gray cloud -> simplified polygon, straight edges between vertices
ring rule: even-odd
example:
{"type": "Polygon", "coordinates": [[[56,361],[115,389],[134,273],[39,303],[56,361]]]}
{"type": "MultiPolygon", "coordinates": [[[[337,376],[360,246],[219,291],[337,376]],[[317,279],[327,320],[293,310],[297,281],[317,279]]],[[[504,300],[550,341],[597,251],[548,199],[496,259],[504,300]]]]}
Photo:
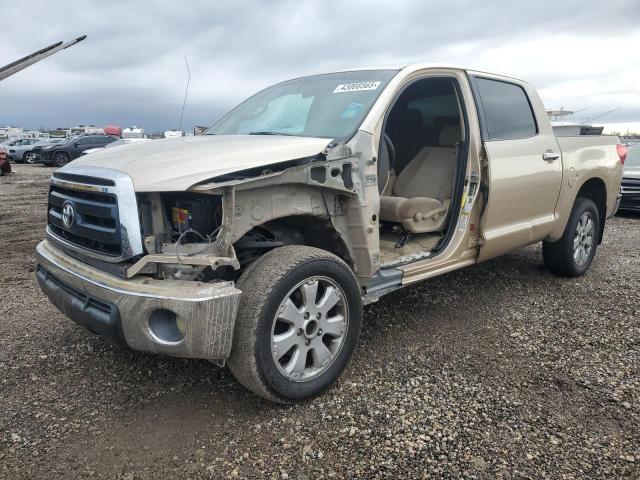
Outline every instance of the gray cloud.
{"type": "Polygon", "coordinates": [[[86,42],[58,54],[0,83],[0,124],[15,124],[31,128],[64,126],[81,123],[139,125],[152,132],[177,126],[186,76],[183,57],[187,56],[193,72],[184,125],[209,124],[236,103],[266,85],[297,75],[353,66],[427,61],[462,64],[511,73],[530,81],[539,88],[547,107],[588,108],[589,116],[621,105],[622,109],[605,118],[612,122],[640,122],[640,58],[635,51],[640,39],[640,4],[635,0],[610,0],[606,2],[564,1],[495,1],[451,0],[447,2],[401,1],[388,2],[360,1],[265,1],[212,2],[208,1],[106,2],[91,1],[55,2],[31,0],[2,7],[2,38],[1,65],[55,41],[88,34],[86,42]]]}

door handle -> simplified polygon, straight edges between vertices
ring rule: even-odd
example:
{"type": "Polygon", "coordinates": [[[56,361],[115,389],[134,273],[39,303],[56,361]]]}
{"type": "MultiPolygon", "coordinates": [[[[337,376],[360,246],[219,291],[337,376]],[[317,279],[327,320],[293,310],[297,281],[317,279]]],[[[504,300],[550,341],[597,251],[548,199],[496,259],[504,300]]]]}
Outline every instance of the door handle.
{"type": "Polygon", "coordinates": [[[549,149],[545,151],[542,155],[543,160],[548,161],[554,161],[560,158],[560,153],[555,152],[549,149]]]}

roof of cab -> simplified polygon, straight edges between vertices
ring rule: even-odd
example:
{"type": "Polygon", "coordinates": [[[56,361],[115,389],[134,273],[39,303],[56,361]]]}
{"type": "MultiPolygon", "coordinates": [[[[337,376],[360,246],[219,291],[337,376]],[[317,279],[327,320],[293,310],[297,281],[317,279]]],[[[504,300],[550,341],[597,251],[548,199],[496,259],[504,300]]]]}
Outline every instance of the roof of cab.
{"type": "Polygon", "coordinates": [[[355,71],[384,70],[393,70],[410,72],[429,69],[449,69],[465,71],[471,73],[486,74],[501,77],[508,78],[522,82],[525,82],[525,80],[510,74],[482,69],[468,67],[459,65],[442,63],[408,63],[406,64],[393,64],[357,67],[340,69],[321,72],[317,72],[301,76],[295,78],[302,78],[310,76],[355,71]]]}

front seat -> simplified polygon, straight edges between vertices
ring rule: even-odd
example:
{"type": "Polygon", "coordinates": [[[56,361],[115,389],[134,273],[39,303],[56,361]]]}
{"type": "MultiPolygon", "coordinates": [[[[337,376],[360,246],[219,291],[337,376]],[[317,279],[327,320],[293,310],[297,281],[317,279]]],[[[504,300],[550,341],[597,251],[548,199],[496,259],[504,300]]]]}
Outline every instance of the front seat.
{"type": "Polygon", "coordinates": [[[399,174],[394,182],[391,196],[382,196],[380,203],[380,216],[382,220],[401,224],[406,231],[414,233],[440,232],[444,227],[446,216],[451,200],[453,183],[457,162],[457,150],[456,145],[459,138],[459,125],[449,125],[442,128],[439,137],[439,147],[428,146],[421,149],[399,174]]]}

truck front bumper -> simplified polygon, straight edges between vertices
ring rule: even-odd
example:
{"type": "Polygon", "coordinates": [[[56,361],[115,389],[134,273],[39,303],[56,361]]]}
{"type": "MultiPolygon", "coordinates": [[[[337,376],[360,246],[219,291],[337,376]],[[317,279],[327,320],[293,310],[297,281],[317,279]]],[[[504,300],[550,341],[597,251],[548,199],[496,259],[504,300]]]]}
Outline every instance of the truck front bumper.
{"type": "Polygon", "coordinates": [[[221,360],[228,358],[231,348],[235,319],[241,292],[235,288],[233,282],[206,283],[190,281],[157,280],[146,277],[122,279],[82,263],[65,254],[46,240],[37,245],[37,278],[41,288],[57,308],[72,320],[120,347],[128,347],[135,350],[181,357],[221,360]]]}

